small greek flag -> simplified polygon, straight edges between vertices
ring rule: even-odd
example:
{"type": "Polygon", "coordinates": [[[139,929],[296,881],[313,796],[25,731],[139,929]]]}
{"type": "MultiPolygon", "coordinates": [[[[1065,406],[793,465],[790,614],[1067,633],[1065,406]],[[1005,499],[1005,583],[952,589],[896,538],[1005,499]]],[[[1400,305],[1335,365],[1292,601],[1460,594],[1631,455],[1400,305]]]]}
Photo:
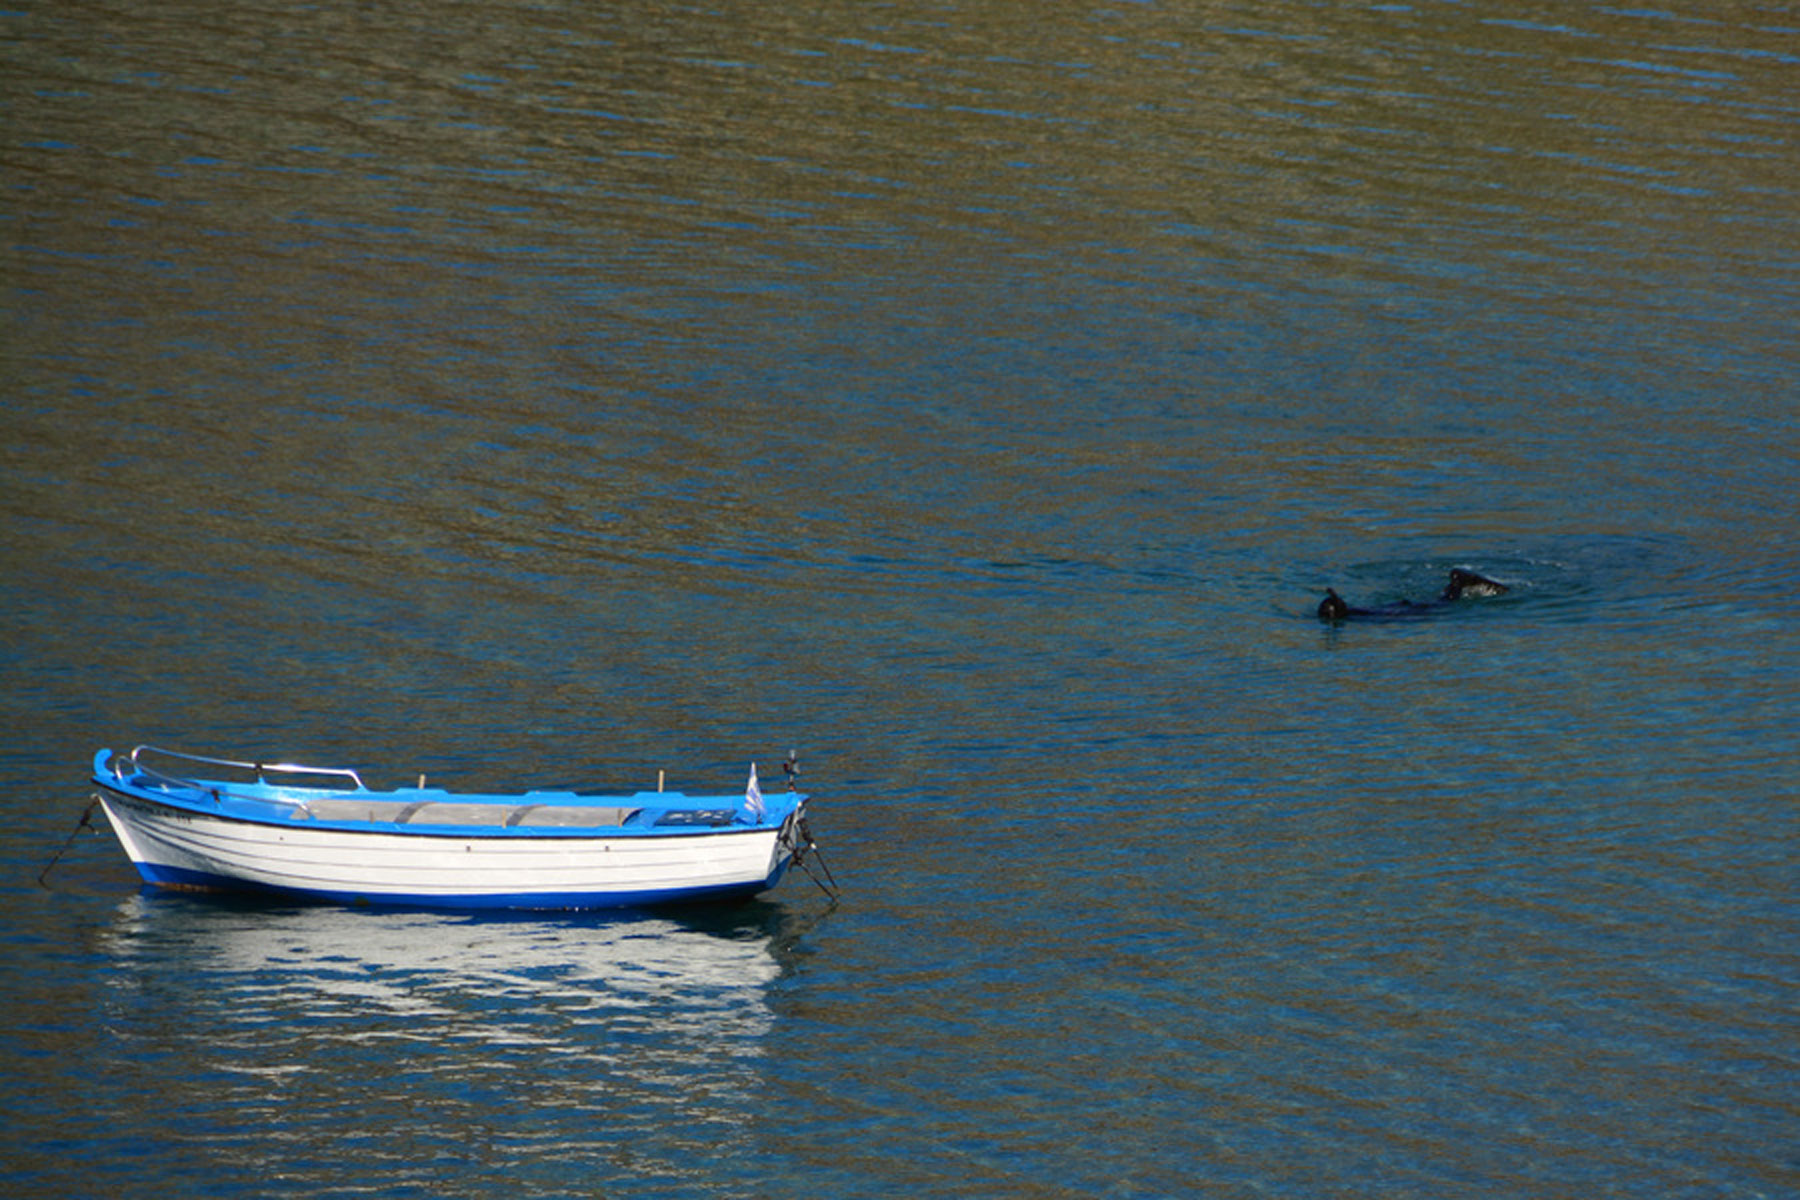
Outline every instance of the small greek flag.
{"type": "Polygon", "coordinates": [[[758,782],[756,765],[752,762],[745,796],[745,800],[748,811],[753,821],[759,822],[763,820],[766,814],[766,810],[758,782]]]}

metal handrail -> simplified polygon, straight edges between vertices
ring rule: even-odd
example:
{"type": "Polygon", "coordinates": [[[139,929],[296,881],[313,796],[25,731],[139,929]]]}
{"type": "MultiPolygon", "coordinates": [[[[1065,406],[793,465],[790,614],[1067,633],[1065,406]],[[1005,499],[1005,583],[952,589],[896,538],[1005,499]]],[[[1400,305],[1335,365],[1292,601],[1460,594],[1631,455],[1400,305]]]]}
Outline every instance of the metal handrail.
{"type": "Polygon", "coordinates": [[[358,790],[368,790],[358,773],[352,768],[320,768],[291,763],[266,764],[257,762],[247,762],[190,754],[147,745],[140,745],[131,750],[130,761],[134,770],[165,781],[194,786],[196,781],[172,775],[139,762],[139,754],[145,752],[195,763],[253,771],[259,783],[267,783],[264,772],[325,776],[350,779],[358,790]]]}

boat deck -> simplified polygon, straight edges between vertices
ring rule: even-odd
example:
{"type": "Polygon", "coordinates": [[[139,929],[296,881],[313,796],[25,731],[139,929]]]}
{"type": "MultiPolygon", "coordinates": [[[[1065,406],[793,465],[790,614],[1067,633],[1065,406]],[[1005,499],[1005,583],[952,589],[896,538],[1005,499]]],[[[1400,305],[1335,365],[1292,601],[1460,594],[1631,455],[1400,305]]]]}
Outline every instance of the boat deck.
{"type": "Polygon", "coordinates": [[[663,835],[777,828],[806,798],[794,792],[772,794],[754,816],[741,796],[695,796],[672,791],[605,794],[542,789],[516,794],[457,793],[423,786],[383,791],[368,789],[354,772],[255,766],[249,779],[223,780],[176,776],[133,760],[109,765],[104,751],[96,760],[95,780],[114,792],[207,815],[262,823],[412,833],[449,832],[482,836],[526,836],[663,835]],[[274,782],[264,778],[265,771],[330,777],[330,784],[274,782]]]}
{"type": "Polygon", "coordinates": [[[309,800],[296,805],[296,819],[427,825],[575,828],[621,827],[644,810],[641,806],[603,805],[457,799],[382,799],[352,797],[309,800]]]}
{"type": "MultiPolygon", "coordinates": [[[[509,831],[544,833],[608,830],[620,833],[666,833],[738,826],[755,827],[769,822],[749,820],[732,797],[697,797],[673,792],[597,797],[561,792],[534,792],[516,796],[457,794],[431,789],[402,789],[391,792],[347,792],[253,784],[217,784],[199,779],[185,785],[129,774],[113,785],[121,791],[212,814],[255,821],[425,831],[438,827],[500,834],[509,831]]],[[[789,804],[769,803],[767,813],[777,825],[789,804]]]]}

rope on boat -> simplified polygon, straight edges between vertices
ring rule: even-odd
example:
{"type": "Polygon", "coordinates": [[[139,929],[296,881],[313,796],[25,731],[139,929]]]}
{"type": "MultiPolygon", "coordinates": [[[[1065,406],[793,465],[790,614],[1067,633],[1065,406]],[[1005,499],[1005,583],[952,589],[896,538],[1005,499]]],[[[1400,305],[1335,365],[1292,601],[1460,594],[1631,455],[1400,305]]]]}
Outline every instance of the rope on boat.
{"type": "Polygon", "coordinates": [[[807,821],[803,817],[799,823],[799,833],[806,843],[809,851],[816,860],[830,883],[833,900],[842,891],[813,839],[807,821]]]}
{"type": "Polygon", "coordinates": [[[37,878],[39,885],[48,888],[46,877],[69,849],[83,829],[94,829],[91,819],[93,813],[100,803],[100,795],[94,794],[83,811],[75,828],[37,878]]]}
{"type": "Polygon", "coordinates": [[[792,844],[794,850],[793,861],[820,889],[833,904],[838,903],[842,892],[830,869],[823,859],[803,817],[797,824],[795,829],[796,839],[792,844]],[[824,881],[806,864],[809,857],[816,860],[825,876],[824,881]]]}

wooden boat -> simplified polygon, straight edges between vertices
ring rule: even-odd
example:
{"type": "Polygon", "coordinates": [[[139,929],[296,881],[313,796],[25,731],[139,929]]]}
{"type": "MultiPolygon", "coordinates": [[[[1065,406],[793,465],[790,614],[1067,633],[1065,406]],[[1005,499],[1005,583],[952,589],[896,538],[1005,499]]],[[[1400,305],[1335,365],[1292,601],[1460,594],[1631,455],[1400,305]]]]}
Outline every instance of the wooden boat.
{"type": "Polygon", "coordinates": [[[515,795],[453,793],[431,786],[371,791],[356,770],[242,762],[138,746],[126,757],[101,749],[92,765],[98,798],[115,833],[145,882],[165,888],[255,890],[308,900],[455,908],[584,909],[746,897],[773,887],[810,844],[804,825],[806,797],[792,789],[762,797],[754,766],[742,795],[693,796],[667,791],[603,795],[566,791],[531,791],[515,795]]]}

